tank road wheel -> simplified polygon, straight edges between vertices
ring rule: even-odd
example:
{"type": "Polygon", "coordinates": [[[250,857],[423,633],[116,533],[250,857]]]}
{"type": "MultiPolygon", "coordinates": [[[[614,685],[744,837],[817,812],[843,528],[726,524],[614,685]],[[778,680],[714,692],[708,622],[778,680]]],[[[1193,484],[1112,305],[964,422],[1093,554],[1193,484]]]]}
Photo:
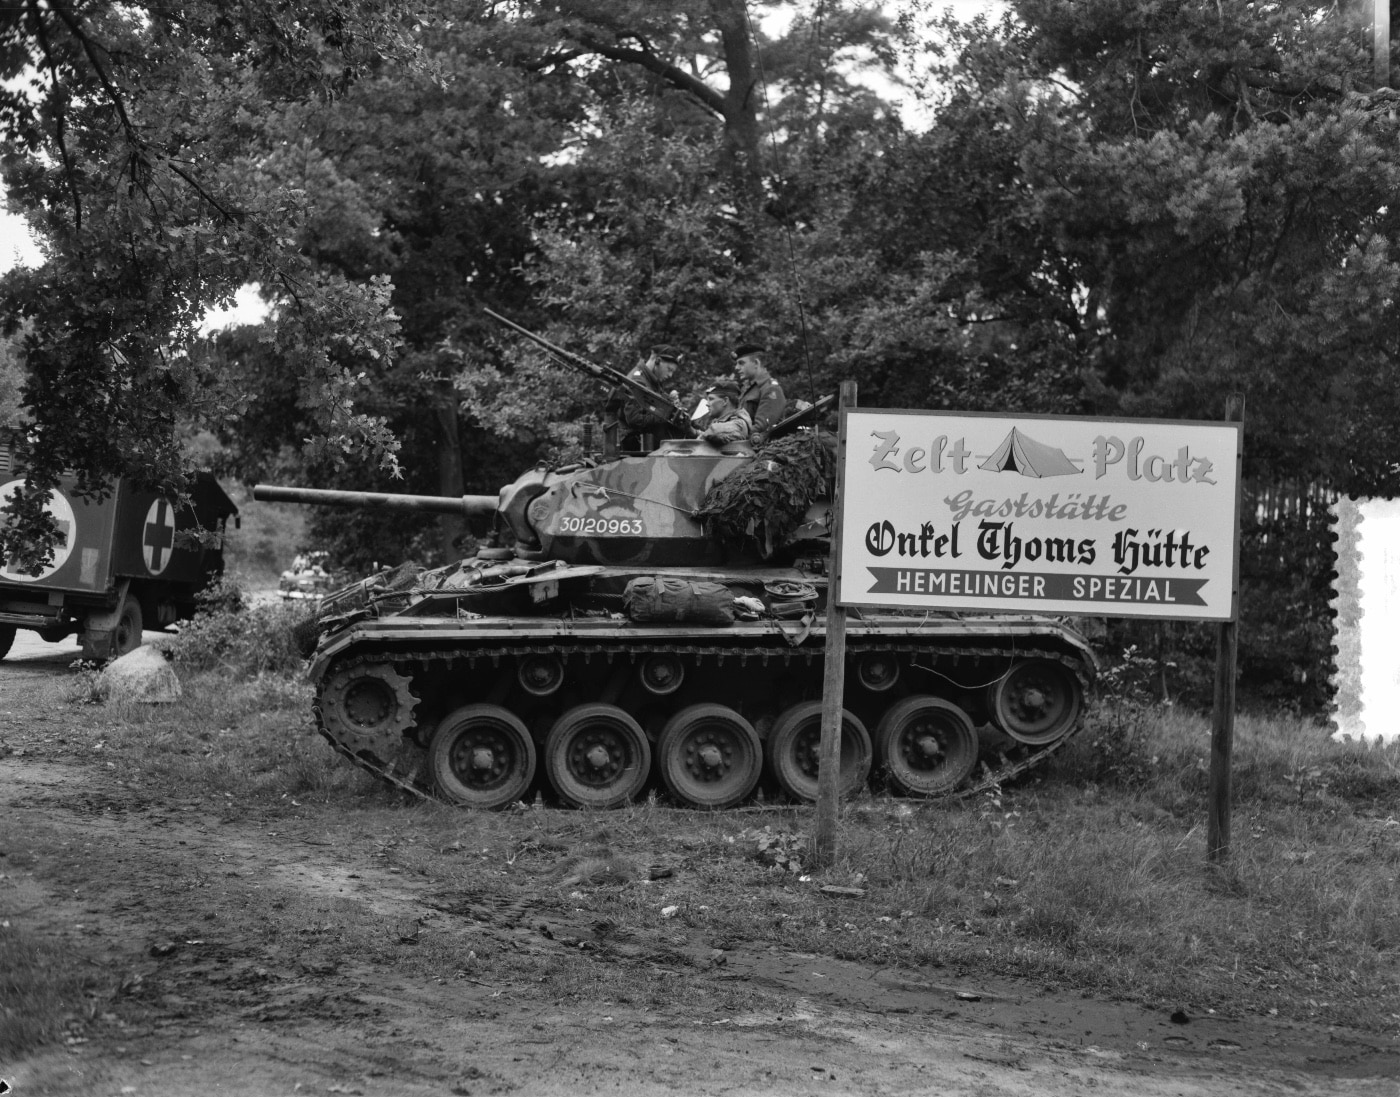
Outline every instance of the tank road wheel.
{"type": "Polygon", "coordinates": [[[648,777],[651,761],[650,744],[638,723],[620,707],[604,703],[588,703],[569,709],[556,721],[546,740],[544,762],[547,774],[557,794],[571,806],[601,809],[617,807],[638,796],[648,777]]]}
{"type": "MultiPolygon", "coordinates": [[[[812,802],[817,800],[822,702],[808,701],[793,706],[779,716],[768,738],[768,760],[771,772],[783,790],[795,799],[812,802]]],[[[840,756],[838,796],[851,796],[866,783],[872,764],[871,740],[863,723],[848,710],[843,710],[840,756]]]]}
{"type": "Polygon", "coordinates": [[[368,751],[383,763],[393,760],[402,744],[402,736],[413,724],[413,711],[417,701],[410,689],[410,680],[387,663],[365,663],[342,668],[328,676],[320,692],[321,718],[327,733],[353,753],[368,751]]]}
{"type": "Polygon", "coordinates": [[[1035,659],[1015,663],[1004,677],[991,687],[991,707],[997,724],[1012,738],[1029,745],[1042,746],[1055,742],[1070,731],[1078,719],[1082,705],[1082,694],[1078,680],[1066,667],[1048,660],[1035,659]]]}
{"type": "Polygon", "coordinates": [[[916,796],[931,796],[954,790],[975,768],[978,752],[978,739],[971,719],[956,705],[937,697],[917,695],[905,698],[892,706],[880,721],[875,739],[879,756],[892,784],[905,794],[916,796]]]}
{"type": "Polygon", "coordinates": [[[740,803],[752,792],[760,776],[762,763],[762,744],[753,726],[731,707],[715,704],[696,704],[680,710],[665,725],[658,742],[661,776],[671,794],[684,804],[707,809],[725,808],[740,803]]]}
{"type": "Polygon", "coordinates": [[[442,798],[454,804],[481,809],[496,809],[515,802],[522,798],[534,777],[536,762],[535,747],[524,724],[508,710],[495,705],[475,704],[458,708],[442,720],[432,738],[429,751],[429,766],[435,788],[442,798]]]}

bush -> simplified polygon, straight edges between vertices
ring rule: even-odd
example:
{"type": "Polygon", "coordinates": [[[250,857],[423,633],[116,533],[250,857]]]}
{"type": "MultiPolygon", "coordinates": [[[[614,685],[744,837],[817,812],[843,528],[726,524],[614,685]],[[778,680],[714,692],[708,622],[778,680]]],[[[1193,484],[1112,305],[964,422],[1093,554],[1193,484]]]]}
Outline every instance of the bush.
{"type": "Polygon", "coordinates": [[[249,605],[241,589],[228,580],[222,580],[207,592],[201,608],[191,620],[181,625],[178,635],[169,646],[170,657],[176,665],[193,670],[225,669],[249,677],[265,673],[291,673],[300,669],[304,660],[297,641],[297,630],[305,627],[315,614],[303,603],[284,603],[249,605]]]}
{"type": "Polygon", "coordinates": [[[1139,789],[1150,782],[1157,759],[1151,748],[1149,729],[1150,718],[1157,710],[1152,697],[1152,685],[1159,668],[1157,662],[1130,646],[1122,652],[1121,659],[1101,670],[1096,687],[1096,695],[1086,715],[1083,729],[1058,757],[1053,771],[1063,780],[1139,789]]]}

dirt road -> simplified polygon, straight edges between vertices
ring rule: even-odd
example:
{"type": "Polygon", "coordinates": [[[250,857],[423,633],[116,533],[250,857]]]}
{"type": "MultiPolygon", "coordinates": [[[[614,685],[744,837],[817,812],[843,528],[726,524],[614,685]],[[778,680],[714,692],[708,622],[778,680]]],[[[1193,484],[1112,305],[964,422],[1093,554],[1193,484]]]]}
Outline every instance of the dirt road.
{"type": "Polygon", "coordinates": [[[69,1020],[66,1041],[0,1068],[14,1094],[161,1097],[213,1094],[941,1093],[1166,1095],[1400,1093],[1400,1048],[1374,1036],[1255,1018],[1171,1017],[1169,1012],[1045,991],[1038,986],[905,968],[876,968],[736,941],[708,942],[669,927],[609,943],[557,886],[537,904],[501,901],[488,880],[456,892],[365,830],[353,805],[258,807],[198,798],[155,798],[81,744],[82,709],[53,705],[70,652],[18,650],[0,671],[0,923],[61,943],[91,969],[85,1006],[69,1020]],[[542,976],[508,981],[475,970],[472,959],[489,948],[533,960],[542,976]],[[617,995],[610,989],[626,971],[677,991],[671,998],[617,995]],[[581,982],[564,995],[547,973],[568,968],[581,982]]]}

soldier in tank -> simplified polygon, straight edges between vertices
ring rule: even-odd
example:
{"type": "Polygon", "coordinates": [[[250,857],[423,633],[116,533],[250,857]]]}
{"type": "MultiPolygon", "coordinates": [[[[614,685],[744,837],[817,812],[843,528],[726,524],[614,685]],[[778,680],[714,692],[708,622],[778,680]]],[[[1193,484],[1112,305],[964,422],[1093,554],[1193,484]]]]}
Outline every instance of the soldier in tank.
{"type": "Polygon", "coordinates": [[[756,445],[763,443],[770,428],[784,417],[786,401],[781,385],[769,374],[763,363],[765,348],[757,343],[742,343],[734,348],[735,371],[740,380],[739,406],[747,412],[752,423],[751,441],[756,445]]]}
{"type": "Polygon", "coordinates": [[[708,420],[699,437],[717,446],[721,446],[733,442],[745,441],[750,437],[752,423],[746,410],[738,406],[739,388],[737,382],[727,380],[717,383],[707,394],[709,409],[708,420]]]}
{"type": "MultiPolygon", "coordinates": [[[[605,410],[604,426],[605,434],[616,447],[625,451],[648,452],[673,433],[666,413],[629,389],[619,387],[610,394],[605,410]]],[[[647,357],[629,372],[627,376],[673,404],[679,396],[667,390],[679,367],[683,356],[670,345],[658,345],[651,348],[647,357]]]]}

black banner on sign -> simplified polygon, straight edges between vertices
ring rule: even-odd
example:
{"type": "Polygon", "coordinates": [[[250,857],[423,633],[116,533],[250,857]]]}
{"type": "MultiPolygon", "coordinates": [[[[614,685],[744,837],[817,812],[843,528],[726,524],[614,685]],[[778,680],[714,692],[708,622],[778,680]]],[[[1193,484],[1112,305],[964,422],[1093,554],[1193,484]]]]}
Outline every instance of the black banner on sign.
{"type": "Polygon", "coordinates": [[[1206,604],[1201,592],[1208,580],[1176,577],[1148,577],[1043,573],[1000,573],[962,570],[870,567],[869,570],[875,581],[867,593],[935,597],[976,597],[1023,600],[1099,603],[1153,603],[1199,606],[1206,604]]]}

